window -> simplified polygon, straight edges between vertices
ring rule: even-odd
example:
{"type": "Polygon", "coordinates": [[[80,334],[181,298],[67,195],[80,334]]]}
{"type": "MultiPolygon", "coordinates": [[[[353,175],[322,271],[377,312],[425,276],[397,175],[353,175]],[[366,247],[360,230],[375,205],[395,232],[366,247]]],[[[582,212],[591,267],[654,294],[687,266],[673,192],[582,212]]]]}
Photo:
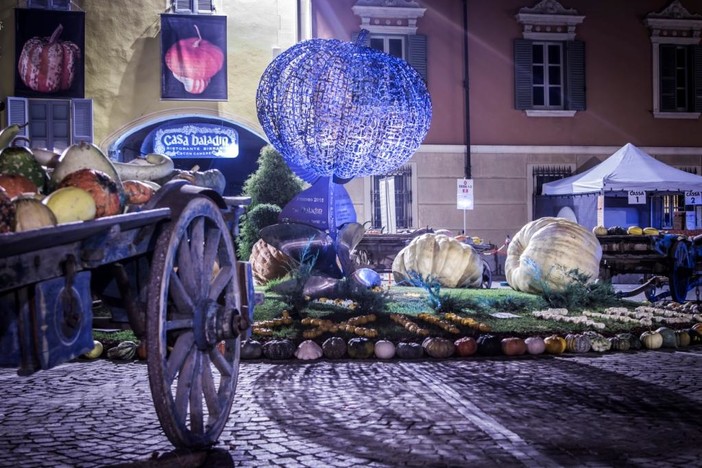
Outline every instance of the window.
{"type": "MultiPolygon", "coordinates": [[[[427,37],[424,35],[413,34],[409,35],[383,35],[371,33],[366,45],[373,48],[403,59],[407,61],[420,75],[426,81],[427,79],[427,37]]],[[[359,32],[352,33],[352,41],[356,42],[359,32]]]]}
{"type": "Polygon", "coordinates": [[[27,8],[45,9],[56,10],[70,10],[70,0],[27,0],[27,8]]]}
{"type": "Polygon", "coordinates": [[[562,45],[559,43],[532,43],[532,56],[533,60],[532,65],[532,100],[534,108],[557,109],[563,109],[563,68],[562,45]]]}
{"type": "Polygon", "coordinates": [[[170,0],[170,6],[174,11],[176,13],[209,14],[215,11],[213,0],[170,0]]]}
{"type": "Polygon", "coordinates": [[[370,41],[370,47],[379,50],[396,57],[404,59],[405,57],[405,52],[404,37],[375,36],[371,36],[370,41]]]}
{"type": "Polygon", "coordinates": [[[412,227],[412,166],[408,164],[399,168],[391,174],[371,177],[372,228],[381,229],[385,233],[393,233],[400,229],[407,229],[412,227]]]}

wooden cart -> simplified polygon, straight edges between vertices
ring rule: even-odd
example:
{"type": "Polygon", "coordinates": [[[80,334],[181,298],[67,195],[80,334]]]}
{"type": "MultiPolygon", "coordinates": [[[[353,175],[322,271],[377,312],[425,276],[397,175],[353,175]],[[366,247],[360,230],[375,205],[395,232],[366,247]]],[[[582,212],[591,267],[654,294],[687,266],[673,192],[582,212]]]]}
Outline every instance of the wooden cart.
{"type": "Polygon", "coordinates": [[[24,232],[0,235],[0,365],[18,367],[21,376],[52,367],[92,350],[92,300],[114,286],[119,290],[135,334],[146,343],[146,356],[150,386],[156,411],[165,434],[176,447],[200,448],[214,445],[225,426],[233,401],[239,369],[240,338],[251,322],[255,297],[249,264],[236,261],[233,239],[239,216],[250,200],[242,197],[222,198],[215,192],[178,180],[164,185],[144,209],[90,221],[66,224],[24,232]]]}

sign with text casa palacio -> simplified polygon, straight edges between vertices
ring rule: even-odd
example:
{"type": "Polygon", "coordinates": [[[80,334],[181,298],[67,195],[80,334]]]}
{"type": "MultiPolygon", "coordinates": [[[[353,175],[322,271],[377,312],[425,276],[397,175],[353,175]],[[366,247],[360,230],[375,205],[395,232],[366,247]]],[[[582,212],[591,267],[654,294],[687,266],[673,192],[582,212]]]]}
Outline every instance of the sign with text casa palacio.
{"type": "Polygon", "coordinates": [[[173,158],[236,158],[239,153],[239,140],[238,133],[233,128],[207,123],[189,123],[166,125],[157,128],[153,134],[153,152],[167,155],[173,158]]]}

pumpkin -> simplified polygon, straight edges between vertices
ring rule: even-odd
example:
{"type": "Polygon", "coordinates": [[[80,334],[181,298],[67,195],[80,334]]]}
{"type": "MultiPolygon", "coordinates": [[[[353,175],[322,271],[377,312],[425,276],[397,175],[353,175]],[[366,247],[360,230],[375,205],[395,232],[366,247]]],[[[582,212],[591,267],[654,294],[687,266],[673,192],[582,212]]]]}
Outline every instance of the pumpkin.
{"type": "Polygon", "coordinates": [[[687,330],[687,331],[690,338],[690,345],[694,345],[702,343],[702,334],[699,330],[694,328],[691,328],[687,330]]]}
{"type": "Polygon", "coordinates": [[[87,359],[95,359],[99,358],[102,354],[104,350],[104,346],[101,342],[97,340],[93,340],[93,348],[81,356],[87,359]]]}
{"type": "Polygon", "coordinates": [[[505,264],[505,275],[508,284],[515,290],[535,294],[540,294],[546,291],[553,292],[561,292],[575,280],[571,274],[571,270],[577,270],[591,281],[598,279],[602,248],[597,238],[593,233],[574,222],[561,218],[545,217],[528,223],[519,230],[509,244],[505,264]]]}
{"type": "Polygon", "coordinates": [[[595,352],[605,352],[611,349],[611,341],[599,333],[592,331],[587,331],[583,334],[590,339],[591,349],[595,352]]]}
{"type": "Polygon", "coordinates": [[[662,339],[662,343],[661,347],[666,348],[677,348],[677,341],[676,337],[675,330],[667,327],[660,327],[654,331],[661,335],[662,339]]]}
{"type": "Polygon", "coordinates": [[[131,360],[135,358],[138,345],[132,341],[122,341],[115,347],[108,349],[107,354],[108,359],[120,360],[131,360]]]}
{"type": "Polygon", "coordinates": [[[183,83],[185,91],[192,94],[202,94],[209,84],[212,77],[218,73],[223,67],[225,57],[223,51],[216,45],[202,38],[198,25],[193,25],[197,35],[180,40],[170,46],[164,56],[165,64],[177,80],[183,83]]]}
{"type": "Polygon", "coordinates": [[[640,338],[636,335],[631,333],[625,332],[627,333],[621,333],[616,335],[617,337],[628,340],[630,344],[630,350],[638,350],[642,348],[642,344],[640,338]]]}
{"type": "Polygon", "coordinates": [[[457,355],[461,357],[465,357],[474,355],[477,351],[477,344],[476,340],[472,337],[463,337],[454,341],[455,351],[457,355]]]}
{"type": "Polygon", "coordinates": [[[523,339],[516,337],[506,337],[501,340],[501,349],[503,354],[507,356],[514,356],[521,355],[525,354],[527,349],[523,339]]]}
{"type": "Polygon", "coordinates": [[[420,358],[424,356],[424,349],[421,344],[414,342],[399,342],[396,347],[396,354],[398,358],[405,359],[416,359],[420,358]]]}
{"type": "Polygon", "coordinates": [[[478,347],[477,352],[480,355],[489,356],[494,355],[498,355],[502,353],[502,349],[501,338],[495,335],[489,334],[482,334],[477,338],[477,343],[478,347]]]}
{"type": "Polygon", "coordinates": [[[606,236],[608,233],[607,228],[601,225],[596,225],[592,230],[593,234],[597,236],[606,236]]]}
{"type": "Polygon", "coordinates": [[[455,351],[455,345],[451,340],[441,337],[426,337],[422,344],[426,354],[434,358],[447,358],[452,356],[455,351]]]}
{"type": "Polygon", "coordinates": [[[16,213],[15,218],[15,223],[13,229],[16,232],[26,231],[49,226],[53,226],[57,224],[57,218],[51,210],[39,200],[31,196],[23,195],[14,198],[12,202],[15,206],[16,213]]]}
{"type": "Polygon", "coordinates": [[[640,335],[640,339],[643,345],[647,349],[658,349],[662,347],[663,342],[663,338],[661,334],[657,332],[653,331],[645,331],[640,335]]]}
{"type": "Polygon", "coordinates": [[[11,198],[7,196],[5,190],[0,187],[0,234],[5,233],[12,232],[15,225],[16,209],[14,204],[12,203],[11,198]]]}
{"type": "Polygon", "coordinates": [[[332,359],[338,359],[342,357],[346,354],[347,350],[347,345],[345,340],[338,336],[334,336],[326,339],[322,345],[323,354],[325,358],[332,359]]]}
{"type": "Polygon", "coordinates": [[[143,204],[149,201],[156,191],[149,185],[139,180],[126,180],[122,182],[123,189],[126,197],[126,203],[130,204],[139,205],[143,204]]]}
{"type": "Polygon", "coordinates": [[[702,323],[695,323],[695,324],[691,326],[691,329],[702,332],[702,323]]]}
{"type": "Polygon", "coordinates": [[[98,170],[104,173],[112,180],[118,184],[121,191],[121,179],[113,163],[97,145],[83,141],[66,147],[61,154],[51,175],[51,185],[56,188],[67,175],[76,171],[87,168],[98,170]]]}
{"type": "Polygon", "coordinates": [[[554,334],[549,336],[544,339],[545,351],[549,354],[562,354],[566,349],[567,345],[566,340],[562,337],[554,334]]]}
{"type": "MultiPolygon", "coordinates": [[[[27,148],[19,146],[11,146],[5,148],[0,151],[0,173],[10,175],[17,175],[22,176],[29,180],[35,189],[31,192],[43,192],[48,180],[47,174],[43,167],[36,161],[31,150],[27,148]]],[[[23,188],[30,188],[25,183],[23,188]]]]}
{"type": "Polygon", "coordinates": [[[527,352],[532,355],[538,355],[544,353],[546,348],[544,339],[538,336],[530,336],[524,340],[526,347],[527,352]]]}
{"type": "Polygon", "coordinates": [[[572,334],[567,334],[565,338],[566,342],[566,350],[570,352],[577,353],[585,353],[591,350],[591,342],[590,338],[586,335],[582,334],[578,334],[570,333],[572,334]]]}
{"type": "Polygon", "coordinates": [[[676,342],[678,347],[685,347],[689,346],[691,341],[689,333],[685,330],[676,330],[675,332],[676,342]]]}
{"type": "Polygon", "coordinates": [[[315,360],[320,358],[323,354],[322,348],[318,344],[312,340],[307,339],[300,344],[295,352],[295,357],[301,360],[315,360]]]}
{"type": "Polygon", "coordinates": [[[348,354],[351,358],[360,359],[366,359],[372,357],[374,352],[374,343],[367,338],[363,337],[357,337],[349,340],[347,344],[347,350],[348,354]]]}
{"type": "Polygon", "coordinates": [[[50,37],[32,37],[23,44],[18,63],[18,73],[25,86],[34,91],[42,93],[51,93],[69,90],[72,85],[80,63],[81,51],[78,45],[70,41],[63,41],[59,40],[64,27],[59,24],[50,37]]]}
{"type": "Polygon", "coordinates": [[[97,210],[95,200],[87,191],[77,187],[65,187],[54,191],[43,199],[42,203],[49,207],[56,217],[58,224],[79,221],[85,221],[95,219],[97,210]]]}
{"type": "Polygon", "coordinates": [[[630,339],[627,337],[623,337],[620,335],[616,335],[616,336],[609,338],[610,344],[610,349],[614,351],[628,351],[631,347],[630,339]]]}
{"type": "Polygon", "coordinates": [[[270,281],[284,277],[290,270],[294,263],[292,258],[275,247],[267,243],[261,238],[253,245],[249,259],[251,265],[254,281],[259,285],[264,285],[270,281]]]}
{"type": "Polygon", "coordinates": [[[119,214],[122,207],[120,197],[120,192],[116,182],[103,172],[95,169],[84,168],[71,173],[65,176],[57,188],[72,187],[81,188],[89,193],[95,202],[96,210],[95,218],[97,218],[119,214]]]}
{"type": "Polygon", "coordinates": [[[396,353],[396,349],[394,344],[390,341],[386,340],[378,340],[374,346],[374,355],[380,359],[390,359],[394,357],[396,353]]]}
{"type": "Polygon", "coordinates": [[[410,279],[410,273],[415,272],[423,278],[436,280],[441,286],[449,288],[462,287],[480,287],[482,281],[483,265],[481,257],[473,247],[445,235],[426,233],[415,238],[397,254],[393,261],[392,268],[394,279],[397,283],[405,282],[410,279]]]}
{"type": "Polygon", "coordinates": [[[281,340],[273,340],[266,342],[263,346],[263,353],[266,358],[273,360],[284,360],[291,359],[294,355],[296,348],[292,341],[288,339],[283,339],[281,340]]]}
{"type": "Polygon", "coordinates": [[[240,358],[245,360],[254,359],[258,359],[262,357],[263,351],[263,346],[259,341],[251,339],[246,339],[241,343],[240,348],[240,358]]]}
{"type": "Polygon", "coordinates": [[[7,195],[11,198],[18,196],[24,193],[38,193],[38,188],[35,183],[25,176],[17,174],[0,174],[0,186],[5,190],[7,195]]]}

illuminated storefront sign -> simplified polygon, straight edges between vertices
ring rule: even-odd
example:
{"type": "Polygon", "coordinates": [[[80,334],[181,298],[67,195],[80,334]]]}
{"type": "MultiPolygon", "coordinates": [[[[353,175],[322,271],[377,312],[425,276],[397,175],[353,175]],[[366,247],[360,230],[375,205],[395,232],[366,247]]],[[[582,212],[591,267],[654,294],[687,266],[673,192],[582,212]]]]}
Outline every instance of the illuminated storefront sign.
{"type": "Polygon", "coordinates": [[[173,158],[236,158],[239,153],[239,139],[237,131],[232,128],[206,123],[184,124],[164,126],[158,128],[153,134],[153,152],[167,155],[173,158]]]}

